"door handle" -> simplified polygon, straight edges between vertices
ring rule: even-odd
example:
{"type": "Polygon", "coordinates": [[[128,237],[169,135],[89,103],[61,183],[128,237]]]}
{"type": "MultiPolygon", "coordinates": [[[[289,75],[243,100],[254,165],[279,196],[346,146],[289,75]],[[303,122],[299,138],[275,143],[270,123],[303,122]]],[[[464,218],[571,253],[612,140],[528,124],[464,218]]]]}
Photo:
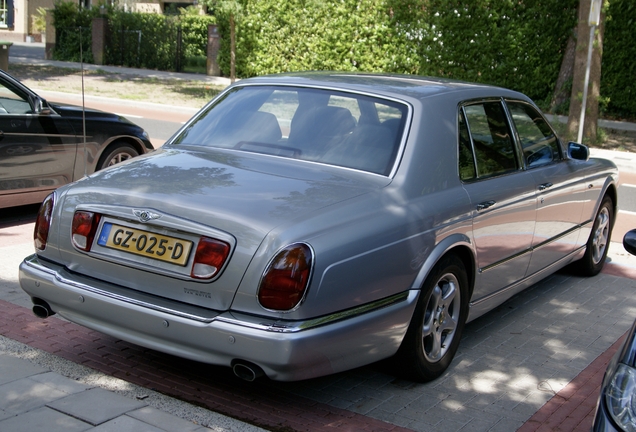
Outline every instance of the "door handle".
{"type": "Polygon", "coordinates": [[[553,183],[549,182],[545,183],[542,184],[537,188],[541,191],[545,190],[553,186],[553,183]]]}
{"type": "Polygon", "coordinates": [[[496,204],[496,201],[491,200],[489,201],[483,202],[478,204],[476,207],[478,211],[484,210],[496,204]]]}

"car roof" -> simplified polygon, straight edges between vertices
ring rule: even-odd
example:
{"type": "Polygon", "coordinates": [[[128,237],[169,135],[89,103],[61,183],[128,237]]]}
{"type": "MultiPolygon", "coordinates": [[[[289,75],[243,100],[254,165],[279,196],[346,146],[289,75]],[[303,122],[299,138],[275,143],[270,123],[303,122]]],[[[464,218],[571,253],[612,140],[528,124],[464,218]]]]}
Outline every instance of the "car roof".
{"type": "Polygon", "coordinates": [[[412,75],[382,74],[335,72],[298,72],[263,76],[239,81],[238,85],[255,84],[291,85],[327,87],[339,89],[392,96],[404,96],[419,99],[437,96],[443,94],[457,93],[460,98],[472,98],[494,96],[513,97],[528,100],[527,96],[515,91],[495,86],[440,78],[412,75]]]}

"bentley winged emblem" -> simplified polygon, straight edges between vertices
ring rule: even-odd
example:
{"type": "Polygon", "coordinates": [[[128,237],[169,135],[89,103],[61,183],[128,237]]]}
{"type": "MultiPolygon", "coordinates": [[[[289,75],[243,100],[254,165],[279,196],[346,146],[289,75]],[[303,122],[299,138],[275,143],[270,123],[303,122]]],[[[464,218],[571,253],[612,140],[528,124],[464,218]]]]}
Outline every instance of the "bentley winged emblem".
{"type": "Polygon", "coordinates": [[[133,213],[140,221],[144,223],[153,220],[157,219],[161,217],[161,215],[148,210],[137,209],[133,209],[133,213]]]}

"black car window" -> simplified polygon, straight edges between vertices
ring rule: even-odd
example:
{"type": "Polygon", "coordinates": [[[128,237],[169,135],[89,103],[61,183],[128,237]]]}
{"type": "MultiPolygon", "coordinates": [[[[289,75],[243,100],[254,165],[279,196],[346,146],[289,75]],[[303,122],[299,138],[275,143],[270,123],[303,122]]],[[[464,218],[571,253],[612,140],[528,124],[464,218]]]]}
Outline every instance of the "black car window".
{"type": "Polygon", "coordinates": [[[371,96],[332,90],[263,85],[255,86],[236,87],[226,93],[209,106],[183,130],[172,143],[232,149],[243,151],[318,162],[385,175],[390,174],[398,154],[409,108],[406,104],[371,96]]]}
{"type": "Polygon", "coordinates": [[[552,129],[538,112],[531,105],[520,102],[512,102],[508,101],[507,104],[522,147],[526,165],[529,168],[545,165],[558,160],[561,158],[557,137],[552,129]]]}
{"type": "Polygon", "coordinates": [[[478,178],[490,177],[513,171],[518,169],[514,143],[503,106],[500,102],[484,102],[465,106],[464,111],[475,157],[476,167],[476,174],[478,178]]]}
{"type": "Polygon", "coordinates": [[[17,93],[7,86],[2,82],[0,82],[0,115],[5,114],[24,114],[31,113],[32,109],[27,99],[23,96],[17,93]]]}

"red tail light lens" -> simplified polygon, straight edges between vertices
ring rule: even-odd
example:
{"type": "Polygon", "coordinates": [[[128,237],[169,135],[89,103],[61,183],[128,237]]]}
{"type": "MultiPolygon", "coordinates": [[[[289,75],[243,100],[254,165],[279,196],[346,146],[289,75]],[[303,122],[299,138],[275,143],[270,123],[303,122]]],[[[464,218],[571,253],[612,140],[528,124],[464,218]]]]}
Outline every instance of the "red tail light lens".
{"type": "Polygon", "coordinates": [[[307,244],[300,243],[287,246],[276,255],[267,268],[261,280],[258,293],[258,299],[261,305],[266,309],[283,311],[290,310],[297,306],[303,298],[309,283],[313,261],[313,252],[307,244]]]}
{"type": "Polygon", "coordinates": [[[201,237],[197,246],[191,273],[191,277],[198,279],[209,279],[217,275],[228,257],[230,250],[230,245],[222,241],[206,237],[201,237]]]}
{"type": "Polygon", "coordinates": [[[40,207],[37,217],[34,232],[34,245],[37,250],[44,250],[46,247],[54,204],[55,196],[53,193],[47,196],[40,207]]]}
{"type": "Polygon", "coordinates": [[[73,245],[77,248],[83,251],[90,251],[99,223],[101,215],[92,212],[84,211],[76,211],[73,217],[72,228],[71,232],[73,245]]]}

